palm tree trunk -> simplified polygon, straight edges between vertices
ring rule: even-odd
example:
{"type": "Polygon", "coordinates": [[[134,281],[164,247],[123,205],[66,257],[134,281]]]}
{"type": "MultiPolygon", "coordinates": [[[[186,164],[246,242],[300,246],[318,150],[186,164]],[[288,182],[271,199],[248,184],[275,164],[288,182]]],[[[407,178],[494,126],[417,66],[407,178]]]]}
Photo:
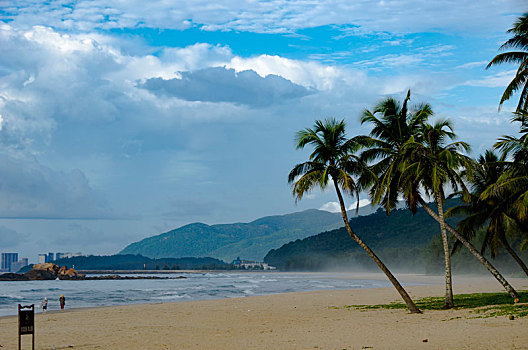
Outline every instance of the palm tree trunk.
{"type": "Polygon", "coordinates": [[[527,276],[528,276],[528,269],[524,262],[522,260],[516,253],[509,244],[509,243],[506,238],[505,236],[501,237],[501,242],[504,246],[507,251],[516,261],[527,276]]]}
{"type": "Polygon", "coordinates": [[[446,230],[444,214],[443,207],[443,200],[440,190],[435,194],[438,210],[438,215],[440,220],[440,224],[443,247],[444,252],[445,266],[445,297],[444,308],[449,309],[454,307],[452,283],[450,252],[447,233],[446,230]]]}
{"type": "MultiPolygon", "coordinates": [[[[505,279],[499,272],[496,268],[492,266],[490,262],[479,253],[469,241],[468,241],[453,228],[447,223],[445,225],[448,231],[454,235],[475,257],[479,262],[485,266],[488,270],[499,282],[512,297],[513,298],[519,298],[519,294],[515,290],[505,279]]],[[[426,212],[438,222],[441,222],[438,216],[425,202],[422,197],[418,197],[418,201],[422,207],[426,210],[426,212]]]]}
{"type": "Polygon", "coordinates": [[[385,274],[390,281],[399,293],[406,304],[408,309],[412,313],[422,313],[415,304],[410,297],[406,291],[397,280],[390,271],[383,263],[368,246],[368,245],[363,242],[360,237],[355,234],[350,226],[347,215],[346,209],[342,195],[340,191],[336,180],[334,179],[333,181],[339,201],[343,220],[346,228],[351,238],[363,248],[366,252],[375,262],[378,266],[385,274]]]}

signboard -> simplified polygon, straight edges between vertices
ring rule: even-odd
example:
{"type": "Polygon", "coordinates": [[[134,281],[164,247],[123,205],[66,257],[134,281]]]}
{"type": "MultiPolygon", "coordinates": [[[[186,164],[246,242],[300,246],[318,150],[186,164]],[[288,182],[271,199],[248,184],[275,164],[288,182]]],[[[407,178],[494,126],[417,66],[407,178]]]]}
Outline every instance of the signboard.
{"type": "Polygon", "coordinates": [[[21,336],[27,334],[32,335],[32,349],[34,349],[34,304],[26,306],[19,305],[18,304],[19,335],[18,339],[19,341],[19,345],[18,349],[21,350],[21,336]]]}

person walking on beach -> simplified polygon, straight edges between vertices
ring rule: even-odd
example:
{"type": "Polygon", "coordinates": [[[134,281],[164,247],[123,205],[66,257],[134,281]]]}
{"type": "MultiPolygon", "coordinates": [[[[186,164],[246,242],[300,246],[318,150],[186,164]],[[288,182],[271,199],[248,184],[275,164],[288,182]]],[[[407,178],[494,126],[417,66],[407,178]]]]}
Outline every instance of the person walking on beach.
{"type": "Polygon", "coordinates": [[[44,313],[47,311],[47,306],[48,302],[46,297],[42,300],[41,305],[41,307],[44,313]]]}
{"type": "Polygon", "coordinates": [[[59,299],[61,310],[62,311],[64,310],[65,302],[65,298],[63,294],[62,294],[59,299]]]}

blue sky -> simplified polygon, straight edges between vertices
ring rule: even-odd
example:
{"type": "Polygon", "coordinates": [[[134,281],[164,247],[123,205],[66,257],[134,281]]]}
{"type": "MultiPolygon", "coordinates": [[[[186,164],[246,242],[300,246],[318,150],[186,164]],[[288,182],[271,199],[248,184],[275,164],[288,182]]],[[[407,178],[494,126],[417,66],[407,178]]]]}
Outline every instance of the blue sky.
{"type": "Polygon", "coordinates": [[[499,137],[517,130],[508,122],[516,101],[506,103],[500,113],[496,110],[502,91],[514,74],[514,65],[484,70],[487,63],[496,53],[514,19],[528,10],[523,1],[283,1],[155,1],[145,5],[143,0],[109,3],[101,0],[79,1],[34,1],[0,1],[0,251],[17,251],[35,261],[37,253],[47,251],[78,251],[96,254],[112,254],[134,241],[192,222],[216,223],[245,222],[267,215],[281,214],[312,208],[335,209],[333,192],[314,192],[295,205],[286,177],[293,165],[304,160],[308,153],[295,150],[293,140],[295,131],[312,125],[315,119],[331,116],[347,119],[350,136],[369,131],[358,123],[361,111],[387,96],[401,97],[411,88],[413,103],[430,102],[437,116],[451,119],[460,138],[470,143],[475,157],[499,137]]]}

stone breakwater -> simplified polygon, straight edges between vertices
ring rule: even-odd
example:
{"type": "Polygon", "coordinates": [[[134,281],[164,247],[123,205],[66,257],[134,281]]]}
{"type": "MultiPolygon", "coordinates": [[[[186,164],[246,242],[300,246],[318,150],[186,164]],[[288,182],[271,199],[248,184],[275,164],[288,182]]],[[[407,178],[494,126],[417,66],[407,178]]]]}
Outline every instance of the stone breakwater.
{"type": "MultiPolygon", "coordinates": [[[[74,269],[66,266],[61,267],[52,263],[46,263],[42,264],[35,264],[31,270],[23,274],[11,273],[7,273],[0,275],[0,281],[22,281],[45,280],[109,280],[134,279],[176,279],[169,277],[145,276],[128,276],[124,277],[117,275],[106,275],[85,277],[87,276],[78,272],[74,269]]],[[[175,278],[186,278],[181,276],[175,278]]]]}

